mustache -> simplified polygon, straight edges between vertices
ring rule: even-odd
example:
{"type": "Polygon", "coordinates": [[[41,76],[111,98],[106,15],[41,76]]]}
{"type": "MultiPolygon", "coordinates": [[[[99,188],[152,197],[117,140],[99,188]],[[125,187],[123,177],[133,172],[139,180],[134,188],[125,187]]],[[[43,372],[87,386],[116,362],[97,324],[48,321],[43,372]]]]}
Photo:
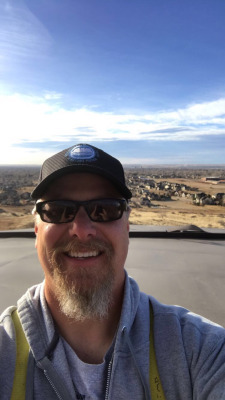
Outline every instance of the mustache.
{"type": "Polygon", "coordinates": [[[94,251],[103,252],[108,254],[112,254],[113,250],[113,248],[111,244],[102,240],[95,238],[93,238],[87,242],[83,242],[78,239],[74,239],[68,242],[58,244],[57,243],[52,251],[55,254],[73,252],[85,252],[85,251],[89,252],[94,251]]]}

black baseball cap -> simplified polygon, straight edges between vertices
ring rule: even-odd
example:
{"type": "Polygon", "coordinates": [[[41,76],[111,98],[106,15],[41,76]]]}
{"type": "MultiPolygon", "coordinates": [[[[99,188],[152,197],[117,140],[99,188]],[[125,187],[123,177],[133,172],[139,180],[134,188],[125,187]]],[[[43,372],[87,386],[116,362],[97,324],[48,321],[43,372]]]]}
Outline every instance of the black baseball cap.
{"type": "Polygon", "coordinates": [[[86,172],[100,175],[106,178],[112,182],[120,193],[127,199],[132,198],[132,193],[126,185],[123,166],[120,161],[108,154],[102,150],[88,144],[77,144],[60,152],[45,160],[42,166],[40,173],[38,184],[31,194],[31,197],[36,200],[40,198],[46,191],[51,183],[58,178],[66,174],[74,172],[86,172]]]}

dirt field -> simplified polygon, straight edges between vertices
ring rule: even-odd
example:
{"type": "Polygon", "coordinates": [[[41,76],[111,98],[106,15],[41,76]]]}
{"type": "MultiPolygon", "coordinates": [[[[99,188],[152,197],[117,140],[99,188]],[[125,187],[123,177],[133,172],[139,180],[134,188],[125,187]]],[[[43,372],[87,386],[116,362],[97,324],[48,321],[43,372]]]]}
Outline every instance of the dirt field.
{"type": "Polygon", "coordinates": [[[33,206],[12,207],[14,206],[1,206],[0,209],[1,214],[0,215],[0,230],[8,230],[21,229],[32,228],[33,226],[33,216],[31,215],[32,207],[33,206]]]}
{"type": "Polygon", "coordinates": [[[203,228],[220,228],[225,229],[225,210],[223,207],[215,206],[206,206],[202,207],[192,206],[188,207],[183,205],[182,201],[176,201],[177,210],[170,204],[169,206],[165,205],[158,208],[148,208],[144,207],[141,209],[133,209],[131,213],[130,222],[133,224],[137,224],[174,226],[191,224],[196,225],[203,228]]]}

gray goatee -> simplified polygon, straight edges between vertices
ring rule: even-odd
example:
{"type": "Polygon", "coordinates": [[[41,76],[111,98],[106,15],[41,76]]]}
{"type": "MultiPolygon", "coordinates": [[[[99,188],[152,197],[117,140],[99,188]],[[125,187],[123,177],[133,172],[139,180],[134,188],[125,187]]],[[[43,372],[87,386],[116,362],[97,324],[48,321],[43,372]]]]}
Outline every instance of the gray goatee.
{"type": "Polygon", "coordinates": [[[103,242],[97,239],[94,239],[87,243],[83,243],[77,240],[72,241],[64,245],[56,246],[50,255],[51,273],[54,281],[57,300],[58,300],[61,312],[71,319],[79,321],[94,318],[102,319],[106,317],[108,313],[109,307],[112,301],[112,290],[115,276],[115,272],[112,263],[113,249],[111,244],[103,242]],[[75,267],[73,272],[69,272],[63,265],[61,257],[61,253],[67,253],[86,252],[96,251],[104,254],[105,263],[103,267],[87,267],[75,267]]]}

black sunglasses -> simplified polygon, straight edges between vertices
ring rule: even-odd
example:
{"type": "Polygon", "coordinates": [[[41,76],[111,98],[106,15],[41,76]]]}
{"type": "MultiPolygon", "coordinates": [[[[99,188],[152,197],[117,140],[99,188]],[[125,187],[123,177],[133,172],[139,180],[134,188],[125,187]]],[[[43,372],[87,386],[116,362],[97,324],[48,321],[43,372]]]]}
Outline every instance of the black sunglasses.
{"type": "Polygon", "coordinates": [[[123,214],[123,212],[128,210],[128,205],[126,199],[120,199],[109,198],[105,199],[100,199],[85,201],[56,200],[50,200],[36,203],[36,210],[43,222],[58,224],[72,222],[74,219],[78,211],[80,206],[83,206],[91,221],[98,222],[108,222],[117,220],[121,218],[123,214]]]}

